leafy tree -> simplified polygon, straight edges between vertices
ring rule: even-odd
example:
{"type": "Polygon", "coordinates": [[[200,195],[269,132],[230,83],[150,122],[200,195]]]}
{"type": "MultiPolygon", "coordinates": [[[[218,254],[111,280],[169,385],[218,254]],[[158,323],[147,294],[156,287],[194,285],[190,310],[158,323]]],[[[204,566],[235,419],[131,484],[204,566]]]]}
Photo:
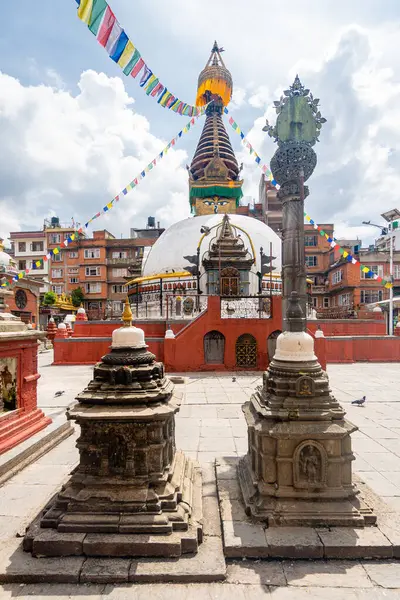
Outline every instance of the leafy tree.
{"type": "Polygon", "coordinates": [[[44,293],[43,304],[43,305],[47,306],[54,305],[57,299],[57,295],[53,292],[51,291],[44,293]]]}
{"type": "Polygon", "coordinates": [[[84,293],[81,287],[78,287],[71,292],[71,296],[72,302],[75,307],[79,307],[83,301],[84,299],[84,293]]]}

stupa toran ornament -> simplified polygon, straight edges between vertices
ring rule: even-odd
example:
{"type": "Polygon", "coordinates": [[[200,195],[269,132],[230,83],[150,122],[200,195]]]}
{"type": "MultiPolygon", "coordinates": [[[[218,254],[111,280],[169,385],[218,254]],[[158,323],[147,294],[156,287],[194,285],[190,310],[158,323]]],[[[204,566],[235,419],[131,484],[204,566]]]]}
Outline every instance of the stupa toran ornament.
{"type": "Polygon", "coordinates": [[[28,530],[24,542],[24,548],[37,556],[54,556],[70,554],[93,556],[175,556],[196,552],[202,539],[202,525],[201,476],[198,466],[175,449],[175,414],[179,409],[180,401],[170,380],[166,379],[163,366],[147,348],[142,330],[132,326],[132,313],[127,299],[122,318],[125,325],[113,332],[111,351],[94,366],[94,377],[85,390],[77,396],[78,403],[68,410],[68,418],[77,422],[82,431],[77,443],[80,454],[80,461],[71,478],[44,513],[28,530]]]}
{"type": "Polygon", "coordinates": [[[306,332],[306,284],[304,238],[304,195],[304,182],[311,176],[317,161],[313,148],[323,121],[317,102],[296,76],[294,83],[275,104],[278,115],[276,126],[263,128],[276,140],[279,146],[270,164],[275,180],[281,185],[278,195],[283,205],[282,265],[284,304],[284,332],[278,337],[275,355],[263,377],[263,382],[243,408],[248,427],[249,453],[239,462],[239,479],[247,512],[270,525],[340,526],[362,526],[377,521],[372,512],[357,499],[357,491],[352,482],[352,453],[350,436],[357,428],[345,419],[345,412],[330,392],[328,375],[322,369],[314,352],[314,339],[306,332]]]}

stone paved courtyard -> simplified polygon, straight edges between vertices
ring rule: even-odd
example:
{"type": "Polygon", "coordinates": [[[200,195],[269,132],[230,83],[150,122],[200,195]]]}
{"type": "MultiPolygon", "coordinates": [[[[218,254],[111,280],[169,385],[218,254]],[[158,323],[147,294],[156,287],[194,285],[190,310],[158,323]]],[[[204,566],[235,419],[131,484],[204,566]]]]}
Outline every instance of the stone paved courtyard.
{"type": "MultiPolygon", "coordinates": [[[[331,599],[347,598],[351,599],[400,598],[400,565],[395,561],[230,561],[228,567],[226,583],[178,585],[66,585],[32,585],[4,584],[0,593],[0,598],[34,596],[38,597],[137,598],[240,599],[272,596],[276,600],[312,598],[331,599]]],[[[328,371],[333,392],[346,409],[348,418],[360,428],[352,438],[356,457],[355,470],[366,483],[400,514],[400,369],[398,364],[355,364],[351,365],[330,365],[328,371]],[[367,396],[366,406],[362,408],[351,406],[351,400],[367,396]]],[[[184,393],[184,401],[177,419],[177,446],[205,465],[218,456],[241,456],[246,450],[246,429],[241,407],[260,380],[260,374],[226,373],[186,374],[186,383],[178,386],[184,393]]],[[[7,548],[64,481],[77,461],[74,435],[0,487],[0,562],[7,557],[7,548]]],[[[54,416],[62,413],[91,377],[91,367],[51,367],[52,356],[49,352],[40,355],[39,406],[48,414],[54,416]],[[54,393],[64,391],[62,396],[55,398],[54,393]]]]}

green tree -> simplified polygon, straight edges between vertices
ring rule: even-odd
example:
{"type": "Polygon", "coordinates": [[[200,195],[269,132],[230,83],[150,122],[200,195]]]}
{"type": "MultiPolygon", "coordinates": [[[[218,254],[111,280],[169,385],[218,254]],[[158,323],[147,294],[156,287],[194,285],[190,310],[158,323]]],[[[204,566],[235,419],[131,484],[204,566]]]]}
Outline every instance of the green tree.
{"type": "Polygon", "coordinates": [[[71,296],[72,302],[75,307],[79,307],[83,301],[84,299],[84,293],[81,287],[78,287],[72,291],[71,296]]]}
{"type": "Polygon", "coordinates": [[[57,299],[57,295],[53,292],[51,291],[44,293],[43,304],[43,305],[48,306],[54,305],[57,299]]]}

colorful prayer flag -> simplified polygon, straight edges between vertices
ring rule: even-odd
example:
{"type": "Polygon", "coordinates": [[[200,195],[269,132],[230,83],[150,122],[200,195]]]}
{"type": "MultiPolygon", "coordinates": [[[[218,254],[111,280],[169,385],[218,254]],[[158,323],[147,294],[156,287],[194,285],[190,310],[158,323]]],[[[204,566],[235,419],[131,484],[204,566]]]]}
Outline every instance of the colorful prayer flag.
{"type": "MultiPolygon", "coordinates": [[[[128,75],[132,74],[132,72],[135,66],[138,62],[141,56],[139,51],[136,48],[131,58],[123,70],[124,74],[128,76],[128,75]]],[[[123,57],[121,57],[120,61],[121,61],[123,57]]]]}
{"type": "Polygon", "coordinates": [[[118,62],[122,55],[128,42],[128,37],[124,31],[123,29],[114,47],[113,53],[111,55],[110,53],[110,57],[114,62],[118,63],[118,62]]]}
{"type": "Polygon", "coordinates": [[[93,6],[93,0],[81,0],[78,10],[78,16],[81,20],[87,24],[89,24],[93,6]]]}
{"type": "Polygon", "coordinates": [[[143,59],[141,58],[140,58],[131,72],[131,75],[134,79],[139,74],[142,68],[145,64],[143,59]]]}
{"type": "Polygon", "coordinates": [[[152,71],[145,65],[144,67],[144,71],[141,78],[140,83],[139,82],[140,87],[144,87],[147,82],[151,76],[152,75],[152,71]]]}
{"type": "Polygon", "coordinates": [[[115,19],[115,21],[106,44],[105,48],[110,57],[113,53],[119,38],[123,30],[119,23],[115,19]]]}
{"type": "Polygon", "coordinates": [[[98,31],[97,38],[98,41],[104,48],[106,45],[116,20],[115,16],[109,6],[107,6],[105,14],[102,22],[98,31]]]}
{"type": "Polygon", "coordinates": [[[88,26],[90,31],[96,36],[97,36],[99,30],[105,15],[108,4],[107,4],[106,0],[94,0],[93,5],[92,11],[90,19],[88,26]]]}
{"type": "Polygon", "coordinates": [[[131,59],[135,51],[135,48],[133,44],[129,39],[118,61],[118,65],[123,69],[127,66],[131,59]]]}

